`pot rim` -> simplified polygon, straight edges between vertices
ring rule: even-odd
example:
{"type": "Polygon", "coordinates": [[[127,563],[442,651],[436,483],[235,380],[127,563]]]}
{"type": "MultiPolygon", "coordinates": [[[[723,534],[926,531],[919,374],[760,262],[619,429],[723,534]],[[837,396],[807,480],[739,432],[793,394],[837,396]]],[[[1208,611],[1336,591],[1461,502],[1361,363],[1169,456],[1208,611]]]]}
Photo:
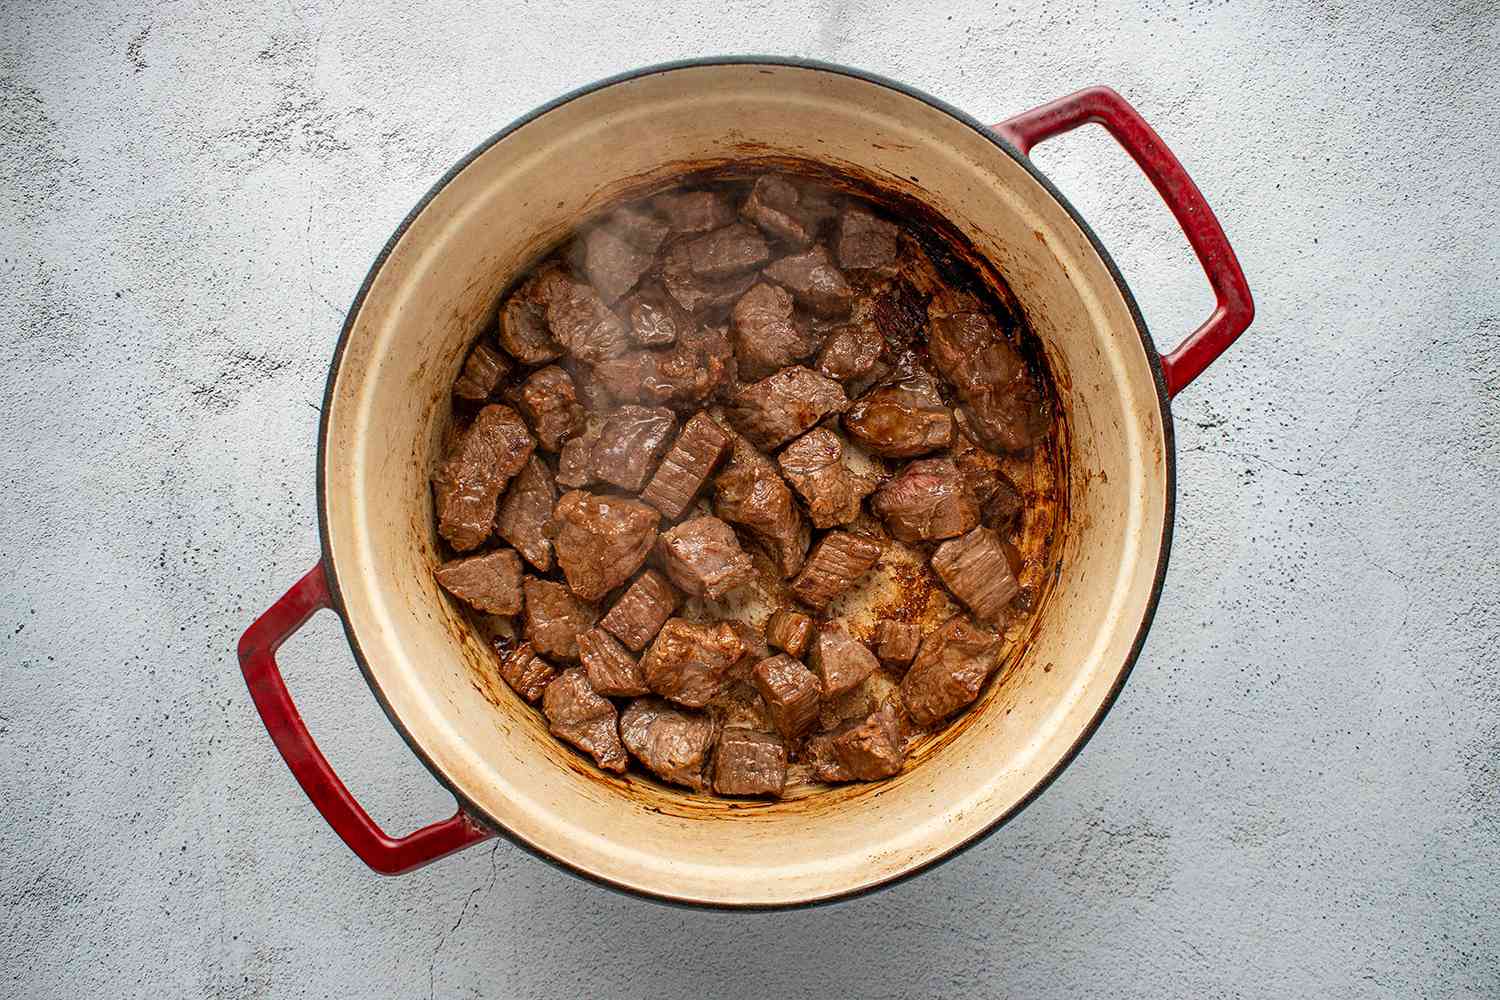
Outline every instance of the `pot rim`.
{"type": "Polygon", "coordinates": [[[1137,662],[1159,604],[1172,545],[1176,494],[1175,436],[1163,364],[1136,301],[1112,257],[1079,212],[1026,155],[970,115],[925,92],[881,75],[834,63],[789,56],[755,55],[719,55],[657,63],[605,77],[558,96],[517,118],[478,144],[449,168],[417,201],[376,255],[346,313],[330,362],[320,414],[316,458],[316,494],[320,546],[329,594],[358,667],[388,720],[419,761],[458,801],[460,809],[529,854],[562,871],[626,896],[685,908],[724,911],[799,910],[859,898],[923,874],[985,840],[1030,805],[1072,763],[1100,727],[1137,662]],[[1058,761],[1012,806],[966,840],[908,870],[855,889],[797,902],[735,904],[670,896],[623,884],[559,859],[542,846],[526,841],[464,795],[418,744],[394,710],[375,677],[348,615],[329,537],[325,459],[334,389],[345,351],[366,296],[396,245],[432,200],[472,162],[515,131],[555,109],[594,92],[638,78],[690,68],[740,65],[777,66],[834,73],[886,87],[950,116],[981,135],[1028,172],[1067,213],[1102,260],[1126,304],[1150,366],[1159,404],[1163,431],[1165,486],[1163,528],[1156,572],[1139,629],[1113,683],[1096,712],[1058,761]]]}

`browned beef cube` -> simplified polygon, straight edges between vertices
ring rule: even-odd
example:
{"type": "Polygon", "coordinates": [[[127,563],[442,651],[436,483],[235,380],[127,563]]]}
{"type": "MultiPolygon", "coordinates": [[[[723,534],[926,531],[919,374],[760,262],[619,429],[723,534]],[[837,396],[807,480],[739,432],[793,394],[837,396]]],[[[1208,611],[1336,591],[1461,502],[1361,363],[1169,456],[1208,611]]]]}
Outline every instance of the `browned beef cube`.
{"type": "Polygon", "coordinates": [[[534,297],[537,283],[534,279],[508,297],[500,313],[497,328],[497,339],[506,352],[524,366],[544,364],[562,356],[563,348],[553,337],[546,321],[545,306],[534,297]]]}
{"type": "Polygon", "coordinates": [[[547,717],[553,734],[589,754],[600,768],[616,772],[624,772],[628,761],[617,729],[618,717],[614,705],[591,688],[582,668],[569,668],[546,686],[543,698],[543,710],[547,717]]]}
{"type": "Polygon", "coordinates": [[[851,471],[843,460],[843,443],[836,434],[826,428],[818,427],[798,438],[781,452],[778,461],[782,473],[806,504],[814,527],[827,528],[849,523],[858,516],[863,498],[875,489],[878,481],[872,476],[851,471]]]}
{"type": "Polygon", "coordinates": [[[784,789],[787,775],[787,748],[782,740],[772,735],[741,727],[726,727],[720,735],[714,754],[713,788],[719,795],[750,796],[764,795],[780,797],[784,789]]]}
{"type": "Polygon", "coordinates": [[[1030,448],[1045,437],[1050,426],[1049,407],[1029,379],[1023,379],[966,401],[959,408],[956,418],[959,427],[988,447],[1001,451],[1020,452],[1030,448]]]}
{"type": "Polygon", "coordinates": [[[660,536],[656,547],[657,557],[668,577],[676,587],[690,595],[718,600],[731,590],[748,583],[754,574],[750,559],[743,551],[732,529],[717,517],[705,516],[686,521],[672,528],[660,536]]]}
{"type": "Polygon", "coordinates": [[[810,234],[815,237],[823,230],[830,227],[837,219],[839,211],[836,201],[836,195],[829,189],[813,182],[797,181],[799,196],[794,214],[810,234]]]}
{"type": "Polygon", "coordinates": [[[777,567],[783,577],[793,576],[802,566],[810,540],[810,528],[797,505],[790,489],[779,474],[775,465],[743,438],[735,437],[731,461],[715,479],[714,511],[721,519],[742,526],[777,567]]]}
{"type": "Polygon", "coordinates": [[[824,699],[831,699],[855,688],[876,671],[879,665],[875,656],[864,643],[852,637],[841,626],[826,626],[813,634],[808,655],[808,664],[819,678],[824,699]]]}
{"type": "Polygon", "coordinates": [[[694,274],[711,279],[723,279],[759,268],[769,260],[769,251],[765,240],[757,230],[743,222],[737,222],[691,240],[685,244],[687,258],[694,274]]]}
{"type": "Polygon", "coordinates": [[[498,615],[515,615],[522,608],[521,573],[521,560],[514,550],[504,549],[446,562],[438,568],[435,574],[437,581],[448,591],[480,611],[498,615]]]}
{"type": "Polygon", "coordinates": [[[686,712],[658,698],[642,697],[632,702],[620,716],[620,733],[627,749],[657,776],[668,782],[701,791],[707,783],[705,768],[715,734],[715,726],[711,718],[700,713],[686,712]]]}
{"type": "Polygon", "coordinates": [[[525,609],[524,637],[537,654],[571,662],[579,660],[578,636],[594,624],[596,612],[592,606],[579,600],[565,587],[553,581],[528,576],[523,582],[525,609]]]}
{"type": "Polygon", "coordinates": [[[881,621],[877,627],[875,652],[881,663],[888,667],[903,668],[910,664],[917,651],[921,638],[921,628],[915,624],[886,619],[881,621]]]}
{"type": "Polygon", "coordinates": [[[678,243],[669,248],[662,262],[661,273],[663,285],[674,300],[691,314],[702,315],[726,309],[756,282],[756,275],[753,270],[723,278],[711,278],[697,273],[693,267],[693,260],[687,243],[678,243]]]}
{"type": "Polygon", "coordinates": [[[788,740],[797,737],[811,727],[818,717],[821,694],[821,685],[817,677],[794,657],[783,654],[763,659],[756,664],[751,675],[753,684],[763,700],[773,724],[788,740]]]}
{"type": "Polygon", "coordinates": [[[648,569],[635,579],[601,621],[600,625],[614,635],[632,651],[639,654],[646,647],[681,603],[682,595],[670,585],[662,574],[653,569],[648,569]]]}
{"type": "Polygon", "coordinates": [[[749,195],[740,209],[740,215],[760,228],[767,236],[793,248],[805,247],[811,240],[809,232],[799,217],[797,210],[799,198],[798,189],[781,177],[765,176],[756,180],[749,195]]]}
{"type": "Polygon", "coordinates": [[[839,265],[846,270],[887,268],[896,263],[898,226],[879,218],[863,207],[850,205],[846,207],[840,218],[835,247],[839,265]]]}
{"type": "Polygon", "coordinates": [[[562,486],[576,489],[594,483],[597,478],[594,473],[593,452],[602,434],[602,424],[594,424],[578,435],[568,439],[560,450],[556,482],[562,486]]]}
{"type": "Polygon", "coordinates": [[[493,403],[481,409],[473,422],[460,436],[432,477],[440,534],[457,552],[469,551],[483,543],[493,531],[498,499],[508,480],[520,470],[535,448],[535,441],[520,416],[508,406],[493,403]]]}
{"type": "Polygon", "coordinates": [[[870,452],[889,458],[914,457],[949,445],[953,439],[954,423],[950,410],[941,397],[936,379],[920,365],[915,356],[909,353],[899,360],[892,376],[883,384],[855,402],[842,417],[844,429],[870,452]]]}
{"type": "Polygon", "coordinates": [[[719,328],[695,329],[679,336],[679,340],[668,349],[633,351],[595,366],[592,372],[613,398],[621,402],[641,402],[691,408],[700,406],[731,377],[734,360],[727,333],[719,328]]]}
{"type": "Polygon", "coordinates": [[[711,191],[671,191],[655,196],[652,204],[667,222],[673,232],[679,234],[700,234],[721,228],[734,220],[735,210],[729,199],[720,193],[711,191]]]}
{"type": "Polygon", "coordinates": [[[595,479],[607,482],[633,492],[639,491],[654,471],[670,444],[675,430],[675,417],[671,410],[661,407],[626,405],[613,412],[603,423],[599,437],[592,450],[592,471],[595,479]]]}
{"type": "Polygon", "coordinates": [[[873,295],[868,314],[869,319],[893,351],[902,352],[910,348],[926,322],[926,302],[909,281],[898,277],[886,284],[873,295]]]}
{"type": "Polygon", "coordinates": [[[524,642],[502,658],[499,672],[508,685],[527,702],[534,704],[542,697],[545,688],[557,675],[557,670],[545,660],[539,657],[530,643],[524,642]]]}
{"type": "Polygon", "coordinates": [[[544,461],[533,454],[510,483],[499,505],[495,525],[495,532],[512,546],[538,571],[546,572],[551,569],[553,557],[552,544],[545,534],[545,525],[550,518],[558,495],[551,471],[544,461]]]}
{"type": "Polygon", "coordinates": [[[671,700],[690,707],[701,708],[720,692],[727,683],[729,669],[747,652],[745,644],[728,623],[694,622],[674,617],[664,625],[641,662],[648,684],[653,691],[671,700]]]}
{"type": "Polygon", "coordinates": [[[564,441],[584,430],[586,414],[579,402],[573,380],[566,371],[555,365],[549,365],[532,373],[517,390],[515,396],[516,406],[529,422],[541,447],[548,451],[558,451],[564,441]]]}
{"type": "Polygon", "coordinates": [[[980,522],[1003,533],[1011,528],[1024,507],[1024,501],[1018,489],[1005,472],[1001,460],[995,455],[977,444],[966,434],[960,434],[953,447],[953,460],[980,504],[980,522]]]}
{"type": "Polygon", "coordinates": [[[979,507],[965,479],[950,458],[930,458],[912,461],[874,493],[870,502],[870,510],[883,520],[892,537],[907,544],[956,537],[974,528],[979,523],[979,507]]]}
{"type": "Polygon", "coordinates": [[[830,741],[832,756],[841,775],[831,780],[854,780],[871,781],[891,777],[900,772],[905,758],[899,722],[893,704],[886,702],[864,720],[847,725],[832,735],[830,741]]]}
{"type": "Polygon", "coordinates": [[[841,385],[802,366],[792,366],[742,388],[735,394],[726,410],[730,422],[756,446],[768,450],[773,449],[807,430],[832,413],[842,412],[849,404],[841,385]]]}
{"type": "Polygon", "coordinates": [[[962,412],[978,441],[987,447],[1011,451],[1024,450],[1045,435],[1049,422],[1046,406],[1030,379],[1023,359],[988,316],[978,312],[944,313],[934,306],[929,306],[929,352],[933,365],[950,381],[963,403],[962,412]]]}
{"type": "Polygon", "coordinates": [[[608,631],[595,627],[579,635],[577,640],[580,661],[594,690],[606,696],[635,696],[644,694],[648,691],[641,668],[635,659],[608,631]]]}
{"type": "Polygon", "coordinates": [[[730,448],[731,441],[728,433],[703,412],[693,415],[687,422],[641,495],[641,499],[655,507],[669,520],[679,519],[697,497],[730,448]]]}
{"type": "Polygon", "coordinates": [[[976,626],[962,615],[955,615],[922,641],[912,665],[901,682],[900,693],[908,715],[916,726],[925,728],[945,719],[975,701],[986,678],[999,666],[1001,642],[998,636],[976,626]]]}
{"type": "Polygon", "coordinates": [[[805,614],[787,609],[782,609],[773,613],[768,619],[765,631],[767,640],[772,647],[782,650],[791,656],[800,658],[806,649],[812,633],[813,623],[811,618],[805,614]]]}
{"type": "Polygon", "coordinates": [[[630,241],[619,231],[607,225],[600,225],[590,230],[582,239],[584,263],[582,268],[584,276],[605,302],[614,302],[631,290],[655,262],[655,249],[646,249],[630,241]]]}
{"type": "Polygon", "coordinates": [[[571,590],[583,600],[596,601],[631,577],[644,562],[656,540],[659,515],[653,508],[634,500],[592,494],[576,489],[564,495],[559,501],[547,529],[553,541],[556,557],[571,590]]]}
{"type": "Polygon", "coordinates": [[[797,302],[819,316],[833,318],[847,315],[854,297],[854,290],[843,274],[831,261],[827,249],[819,243],[805,251],[779,259],[764,268],[762,274],[791,291],[797,302]]]}
{"type": "Polygon", "coordinates": [[[882,550],[880,544],[870,539],[841,530],[828,532],[817,544],[790,587],[797,598],[809,606],[822,610],[852,587],[877,562],[882,550]]]}
{"type": "Polygon", "coordinates": [[[761,282],[755,285],[736,302],[731,313],[735,353],[738,363],[740,377],[744,379],[760,379],[809,356],[815,348],[813,341],[794,319],[792,296],[782,287],[761,282]]]}
{"type": "Polygon", "coordinates": [[[483,403],[498,389],[510,372],[511,366],[504,356],[482,340],[472,349],[451,389],[455,397],[470,402],[483,403]]]}
{"type": "Polygon", "coordinates": [[[547,323],[552,335],[568,354],[581,361],[593,364],[622,354],[629,346],[625,324],[590,285],[572,279],[557,269],[548,273],[539,289],[546,302],[547,323]]]}
{"type": "Polygon", "coordinates": [[[952,539],[940,545],[932,556],[931,565],[949,591],[980,619],[993,624],[1003,624],[1007,616],[1006,607],[1020,589],[1000,539],[991,528],[977,527],[961,537],[952,539]]]}
{"type": "Polygon", "coordinates": [[[659,286],[653,284],[644,287],[624,302],[623,307],[629,316],[631,340],[644,347],[658,347],[670,345],[696,327],[696,321],[680,304],[659,286]]]}
{"type": "Polygon", "coordinates": [[[815,360],[814,367],[823,376],[846,384],[869,377],[876,367],[884,347],[884,341],[878,332],[864,325],[846,325],[835,330],[824,343],[815,360]]]}

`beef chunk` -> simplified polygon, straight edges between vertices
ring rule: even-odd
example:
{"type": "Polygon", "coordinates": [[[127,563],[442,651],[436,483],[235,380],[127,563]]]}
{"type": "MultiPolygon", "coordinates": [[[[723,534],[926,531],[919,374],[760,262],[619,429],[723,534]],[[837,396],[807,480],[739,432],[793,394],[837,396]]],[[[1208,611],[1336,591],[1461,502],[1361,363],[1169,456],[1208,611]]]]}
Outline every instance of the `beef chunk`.
{"type": "Polygon", "coordinates": [[[759,379],[808,356],[816,348],[813,342],[794,320],[792,296],[785,289],[767,283],[757,283],[736,302],[731,313],[735,352],[741,379],[759,379]]]}
{"type": "Polygon", "coordinates": [[[660,536],[656,549],[658,557],[668,577],[679,589],[691,595],[717,600],[729,591],[750,582],[754,574],[750,559],[742,550],[732,529],[719,518],[706,516],[689,520],[672,528],[660,536]]]}
{"type": "Polygon", "coordinates": [[[564,671],[546,687],[543,698],[543,710],[547,717],[553,734],[589,754],[600,768],[616,772],[624,772],[627,760],[617,727],[618,717],[614,705],[591,688],[583,669],[572,668],[564,671]]]}
{"type": "Polygon", "coordinates": [[[735,437],[731,460],[715,480],[714,511],[722,520],[743,526],[784,577],[793,576],[802,566],[810,540],[810,529],[785,481],[780,476],[775,465],[743,438],[735,437]]]}
{"type": "Polygon", "coordinates": [[[769,237],[794,248],[805,247],[812,240],[808,230],[798,216],[797,207],[800,192],[791,184],[780,177],[766,176],[756,180],[749,195],[740,208],[740,215],[757,226],[769,237]]]}
{"type": "Polygon", "coordinates": [[[965,401],[958,411],[958,424],[988,447],[1011,452],[1025,451],[1044,438],[1050,425],[1048,406],[1030,380],[1026,378],[1010,385],[1004,390],[999,390],[965,401]]]}
{"type": "Polygon", "coordinates": [[[1001,625],[1006,617],[1006,607],[1020,589],[1000,539],[991,528],[977,527],[961,537],[949,540],[938,547],[931,560],[932,567],[949,591],[972,611],[980,620],[1001,625]]]}
{"type": "Polygon", "coordinates": [[[492,403],[480,410],[472,424],[462,433],[432,478],[440,534],[456,550],[462,552],[476,548],[488,538],[493,530],[498,499],[507,481],[520,470],[533,451],[535,443],[520,416],[508,406],[492,403]]]}
{"type": "Polygon", "coordinates": [[[685,244],[687,259],[694,274],[708,279],[723,279],[759,268],[769,260],[770,254],[765,240],[757,230],[742,222],[737,222],[691,240],[685,244]]]}
{"type": "Polygon", "coordinates": [[[682,595],[670,585],[662,574],[653,569],[648,569],[635,579],[602,620],[600,624],[634,652],[640,653],[655,636],[682,601],[682,595]]]}
{"type": "Polygon", "coordinates": [[[523,582],[525,613],[524,638],[538,654],[570,662],[579,660],[578,636],[594,624],[596,613],[594,608],[576,598],[562,585],[552,581],[528,576],[523,582]]]}
{"type": "Polygon", "coordinates": [[[497,339],[506,352],[523,365],[538,365],[547,363],[562,356],[563,348],[553,337],[547,324],[544,306],[536,297],[537,280],[533,279],[507,299],[498,319],[497,339]]]}
{"type": "Polygon", "coordinates": [[[732,424],[758,448],[773,449],[809,429],[831,413],[843,412],[848,402],[839,384],[800,365],[783,369],[769,377],[744,387],[735,394],[727,408],[727,415],[732,424]]]}
{"type": "Polygon", "coordinates": [[[836,434],[826,428],[818,427],[798,438],[781,452],[777,459],[782,473],[806,504],[814,526],[821,529],[846,524],[858,516],[862,499],[876,488],[877,481],[873,476],[852,472],[843,460],[843,443],[836,434]]]}
{"type": "Polygon", "coordinates": [[[611,483],[629,491],[638,492],[650,477],[671,442],[675,427],[675,418],[671,410],[660,407],[650,408],[626,404],[608,416],[592,449],[592,472],[595,479],[611,483]]]}
{"type": "Polygon", "coordinates": [[[729,670],[746,652],[746,645],[731,626],[725,623],[693,622],[674,617],[664,625],[641,662],[648,685],[654,692],[688,707],[701,708],[720,692],[727,683],[729,670]]]}
{"type": "Polygon", "coordinates": [[[987,447],[1010,451],[1023,450],[1044,436],[1049,422],[1045,404],[1032,383],[1023,360],[987,315],[978,312],[944,313],[929,306],[929,352],[933,365],[948,379],[963,402],[963,413],[977,440],[987,447]]]}
{"type": "Polygon", "coordinates": [[[605,302],[614,302],[631,290],[655,262],[655,247],[648,248],[635,244],[621,231],[606,224],[592,228],[583,239],[583,274],[605,302]]]}
{"type": "Polygon", "coordinates": [[[497,351],[481,340],[473,349],[466,360],[458,377],[453,384],[452,390],[455,397],[470,402],[481,403],[487,400],[499,387],[510,372],[511,364],[497,351]]]}
{"type": "Polygon", "coordinates": [[[731,440],[728,433],[704,413],[698,412],[689,419],[641,495],[641,499],[655,507],[669,520],[677,520],[692,504],[730,448],[731,440]]]}
{"type": "Polygon", "coordinates": [[[955,615],[922,641],[912,665],[901,682],[900,693],[908,715],[916,726],[924,728],[943,720],[970,704],[976,699],[985,680],[999,664],[1001,642],[996,635],[975,625],[962,615],[955,615]]]}
{"type": "Polygon", "coordinates": [[[575,435],[584,428],[586,417],[584,409],[579,403],[573,380],[566,371],[555,365],[549,365],[532,373],[517,390],[515,400],[516,406],[529,422],[541,447],[548,451],[558,451],[566,439],[575,435]]]}
{"type": "Polygon", "coordinates": [[[879,623],[876,634],[876,655],[883,665],[893,668],[904,668],[911,663],[921,640],[921,630],[917,624],[896,621],[887,619],[879,623]]]}
{"type": "Polygon", "coordinates": [[[542,697],[545,688],[557,676],[558,671],[545,660],[536,655],[534,648],[529,642],[523,642],[502,658],[499,672],[508,685],[527,702],[534,704],[542,697]]]}
{"type": "Polygon", "coordinates": [[[629,578],[640,568],[655,542],[659,516],[653,508],[634,500],[596,495],[576,489],[560,498],[547,530],[553,541],[557,559],[571,590],[583,600],[596,601],[629,578]]]}
{"type": "Polygon", "coordinates": [[[812,619],[803,613],[786,609],[775,611],[768,619],[765,630],[766,638],[770,645],[785,652],[793,657],[801,657],[806,649],[812,633],[813,625],[812,619]]]}
{"type": "Polygon", "coordinates": [[[827,626],[813,634],[808,657],[809,665],[819,678],[823,697],[828,700],[856,688],[880,666],[875,656],[863,643],[849,635],[841,626],[827,626]]]}
{"type": "Polygon", "coordinates": [[[568,439],[560,450],[556,482],[565,487],[578,488],[586,486],[596,481],[593,469],[593,453],[602,433],[602,424],[595,424],[579,435],[568,439]]]}
{"type": "Polygon", "coordinates": [[[922,367],[914,355],[908,353],[899,360],[895,370],[886,382],[854,403],[843,416],[843,426],[850,435],[872,453],[891,458],[914,457],[949,445],[953,439],[954,422],[950,410],[943,402],[936,379],[922,367]]]}
{"type": "Polygon", "coordinates": [[[926,323],[926,303],[911,283],[898,276],[878,290],[871,299],[868,318],[894,352],[903,352],[910,348],[926,323]]]}
{"type": "Polygon", "coordinates": [[[872,781],[891,777],[900,772],[905,758],[899,722],[894,706],[888,701],[863,720],[849,723],[832,733],[818,739],[817,746],[811,746],[814,774],[819,780],[834,782],[855,780],[872,781]]]}
{"type": "Polygon", "coordinates": [[[521,611],[522,603],[521,578],[521,558],[512,550],[505,549],[445,562],[435,573],[437,581],[447,590],[479,611],[499,615],[514,615],[521,611]]]}
{"type": "Polygon", "coordinates": [[[794,214],[811,236],[815,236],[828,227],[837,219],[839,212],[833,193],[827,188],[811,182],[799,181],[797,185],[799,194],[794,214]]]}
{"type": "Polygon", "coordinates": [[[735,210],[729,199],[720,193],[711,191],[671,191],[656,196],[653,200],[653,206],[667,222],[674,234],[702,234],[730,224],[735,219],[735,210]]]}
{"type": "Polygon", "coordinates": [[[841,215],[835,242],[835,250],[839,265],[846,270],[887,268],[896,263],[898,226],[879,218],[865,208],[853,204],[847,206],[841,215]]]}
{"type": "Polygon", "coordinates": [[[721,795],[742,796],[766,795],[778,797],[783,793],[787,775],[787,749],[782,740],[772,735],[741,727],[726,727],[720,735],[714,755],[713,789],[721,795]]]}
{"type": "Polygon", "coordinates": [[[683,333],[674,345],[667,349],[634,351],[594,366],[593,373],[613,398],[621,402],[635,402],[691,408],[700,406],[731,378],[734,366],[733,354],[726,332],[717,327],[683,333]]]}
{"type": "Polygon", "coordinates": [[[499,505],[495,523],[495,532],[519,552],[537,571],[546,572],[551,569],[553,557],[552,544],[543,531],[551,515],[558,495],[551,471],[544,461],[533,453],[512,481],[499,505]]]}
{"type": "Polygon", "coordinates": [[[817,720],[821,694],[821,684],[816,676],[794,657],[784,654],[763,659],[755,665],[751,673],[752,682],[766,705],[769,716],[779,732],[788,739],[793,739],[807,730],[817,720]]]}
{"type": "Polygon", "coordinates": [[[633,295],[622,305],[630,319],[630,337],[636,344],[646,347],[659,347],[674,344],[678,338],[687,334],[696,326],[696,321],[680,304],[659,286],[652,284],[633,295]]]}
{"type": "Polygon", "coordinates": [[[814,365],[820,375],[845,383],[867,378],[875,371],[884,347],[884,340],[877,331],[862,325],[847,325],[837,329],[825,341],[816,358],[814,365]]]}
{"type": "Polygon", "coordinates": [[[950,458],[928,458],[909,462],[895,478],[882,485],[871,498],[870,510],[883,520],[889,533],[900,542],[911,543],[956,537],[974,528],[979,522],[979,506],[962,474],[950,458]]]}
{"type": "Polygon", "coordinates": [[[854,297],[854,290],[843,274],[830,260],[827,249],[819,243],[801,253],[784,257],[765,267],[762,274],[791,291],[797,302],[817,315],[826,318],[834,318],[847,315],[854,297]]]}
{"type": "Polygon", "coordinates": [[[634,700],[620,717],[620,731],[624,744],[638,760],[664,781],[701,791],[706,785],[705,767],[714,739],[715,727],[711,718],[702,714],[683,711],[658,698],[645,697],[634,700]]]}
{"type": "Polygon", "coordinates": [[[643,695],[648,691],[640,665],[612,635],[601,628],[595,627],[579,635],[577,641],[580,659],[592,688],[599,693],[608,696],[632,696],[643,695]]]}
{"type": "Polygon", "coordinates": [[[688,312],[698,316],[726,309],[749,289],[757,279],[753,270],[723,278],[707,278],[694,270],[692,257],[687,242],[672,245],[663,259],[661,270],[662,283],[671,297],[688,312]]]}
{"type": "Polygon", "coordinates": [[[980,505],[980,522],[1002,533],[1010,529],[1024,508],[1024,501],[1018,489],[1006,474],[998,457],[975,443],[967,434],[960,434],[954,445],[952,455],[955,463],[980,505]]]}
{"type": "Polygon", "coordinates": [[[836,530],[828,533],[819,541],[791,586],[793,593],[804,603],[821,610],[853,586],[877,562],[882,550],[880,544],[867,538],[844,531],[836,530]]]}
{"type": "Polygon", "coordinates": [[[540,289],[545,299],[547,324],[554,337],[573,358],[592,364],[617,356],[628,348],[628,340],[625,324],[590,285],[571,279],[558,269],[547,274],[540,289]]]}

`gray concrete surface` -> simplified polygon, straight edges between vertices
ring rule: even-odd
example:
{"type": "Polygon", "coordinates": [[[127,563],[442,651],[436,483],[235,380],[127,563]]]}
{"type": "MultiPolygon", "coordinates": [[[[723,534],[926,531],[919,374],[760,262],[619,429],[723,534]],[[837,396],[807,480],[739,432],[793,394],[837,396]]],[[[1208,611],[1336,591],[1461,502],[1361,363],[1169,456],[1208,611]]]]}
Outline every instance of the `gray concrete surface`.
{"type": "MultiPolygon", "coordinates": [[[[1038,10],[971,0],[919,10],[840,3],[725,2],[699,6],[424,3],[14,3],[0,5],[0,477],[0,994],[9,997],[619,996],[1494,997],[1500,994],[1500,512],[1500,139],[1500,8],[1481,0],[1410,5],[1147,3],[1120,9],[1075,2],[1038,10]],[[803,913],[747,916],[686,912],[621,897],[571,878],[505,845],[483,847],[409,877],[385,881],[362,869],[302,797],[253,714],[231,653],[240,630],[315,559],[313,456],[322,382],[342,312],[386,234],[445,166],[512,117],[567,89],[641,63],[726,51],[790,52],[889,73],[992,120],[1098,81],[1124,91],[1178,151],[1222,217],[1254,286],[1260,319],[1239,347],[1176,401],[1182,487],[1176,548],[1156,627],[1121,702],[1075,766],[1021,818],[956,862],[876,897],[803,913]]],[[[1206,314],[1209,295],[1165,209],[1106,137],[1086,133],[1043,147],[1037,160],[1082,208],[1120,261],[1160,342],[1169,344],[1206,314]]],[[[377,710],[327,614],[285,649],[289,680],[325,750],[379,819],[404,831],[452,807],[377,710]]]]}

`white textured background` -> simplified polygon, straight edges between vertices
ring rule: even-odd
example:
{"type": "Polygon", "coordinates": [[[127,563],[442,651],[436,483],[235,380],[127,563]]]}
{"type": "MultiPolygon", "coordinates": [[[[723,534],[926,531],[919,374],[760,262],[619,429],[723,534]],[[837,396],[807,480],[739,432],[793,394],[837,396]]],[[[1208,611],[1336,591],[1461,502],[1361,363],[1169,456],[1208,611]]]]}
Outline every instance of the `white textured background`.
{"type": "MultiPolygon", "coordinates": [[[[415,2],[66,4],[0,3],[0,991],[8,997],[620,996],[1495,997],[1500,994],[1500,238],[1500,7],[1484,0],[1404,4],[1065,3],[1041,10],[978,2],[881,8],[849,3],[721,2],[673,9],[646,4],[415,2]],[[1249,275],[1260,313],[1249,335],[1176,402],[1181,488],[1176,548],[1156,626],[1122,699],[1079,761],[1022,817],[956,861],[887,893],[812,912],[741,916],[669,909],[596,889],[501,843],[395,880],[374,877],[337,841],[295,785],[254,715],[231,652],[239,632],[316,558],[313,452],[323,378],[341,317],[371,259],[404,212],[451,162],[518,114],[589,80],[654,61],[738,50],[839,60],[901,79],[991,121],[1094,82],[1117,86],[1173,146],[1217,209],[1249,275]]],[[[1101,233],[1167,347],[1206,314],[1210,295],[1166,209],[1102,131],[1048,143],[1036,159],[1101,233]]],[[[381,715],[326,613],[284,651],[289,681],[325,751],[379,820],[403,832],[452,808],[381,715]]]]}

